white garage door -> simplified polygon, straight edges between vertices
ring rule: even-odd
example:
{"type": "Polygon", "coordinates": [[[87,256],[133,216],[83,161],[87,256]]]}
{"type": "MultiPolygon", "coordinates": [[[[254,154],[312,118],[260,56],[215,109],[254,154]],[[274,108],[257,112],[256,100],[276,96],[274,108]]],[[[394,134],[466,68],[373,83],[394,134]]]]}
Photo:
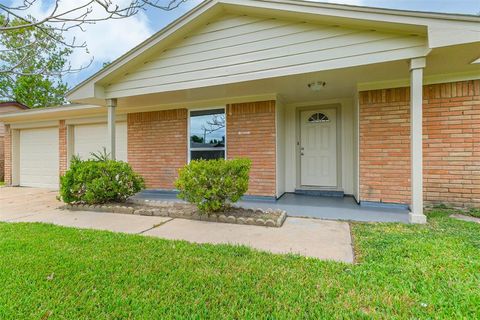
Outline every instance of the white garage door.
{"type": "Polygon", "coordinates": [[[20,185],[25,186],[34,187],[59,188],[59,144],[58,127],[53,128],[26,129],[20,131],[20,148],[19,152],[20,160],[20,185]]]}
{"type": "MultiPolygon", "coordinates": [[[[78,155],[83,159],[91,158],[91,152],[97,153],[107,146],[107,124],[87,124],[85,125],[75,125],[74,130],[74,139],[73,154],[78,155]]],[[[116,159],[118,160],[127,161],[127,126],[125,122],[119,122],[116,126],[116,159]]]]}

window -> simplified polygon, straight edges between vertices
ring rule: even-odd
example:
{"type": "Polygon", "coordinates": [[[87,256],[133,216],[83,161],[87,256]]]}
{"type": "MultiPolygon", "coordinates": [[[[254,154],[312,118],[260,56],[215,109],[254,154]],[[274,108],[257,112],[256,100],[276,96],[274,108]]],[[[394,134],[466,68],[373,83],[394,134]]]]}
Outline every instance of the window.
{"type": "Polygon", "coordinates": [[[323,123],[328,122],[330,121],[328,117],[325,114],[321,113],[314,113],[309,117],[308,122],[313,123],[323,123]]]}
{"type": "Polygon", "coordinates": [[[212,110],[190,111],[190,160],[204,159],[208,160],[212,159],[225,158],[225,127],[226,121],[224,109],[216,109],[212,110]]]}

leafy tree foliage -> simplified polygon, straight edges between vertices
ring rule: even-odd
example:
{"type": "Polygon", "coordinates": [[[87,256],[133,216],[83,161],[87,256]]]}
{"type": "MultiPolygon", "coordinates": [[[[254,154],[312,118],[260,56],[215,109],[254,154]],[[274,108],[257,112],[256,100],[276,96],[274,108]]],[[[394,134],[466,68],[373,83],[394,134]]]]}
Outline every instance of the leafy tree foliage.
{"type": "Polygon", "coordinates": [[[203,137],[200,137],[196,135],[192,135],[191,137],[191,141],[197,143],[203,143],[204,141],[203,137]]]}
{"type": "MultiPolygon", "coordinates": [[[[3,70],[0,74],[0,100],[5,101],[17,101],[33,108],[47,107],[61,104],[65,102],[65,95],[68,89],[67,84],[63,81],[62,72],[68,65],[67,58],[72,53],[72,49],[62,44],[62,36],[58,33],[52,32],[46,33],[41,29],[30,27],[16,29],[4,30],[0,33],[0,63],[3,70]]],[[[22,25],[22,21],[18,19],[7,21],[4,16],[0,16],[0,25],[7,24],[13,26],[22,25]]]]}
{"type": "MultiPolygon", "coordinates": [[[[99,23],[103,21],[129,18],[149,8],[167,11],[173,10],[188,0],[46,0],[13,0],[11,1],[0,1],[0,13],[3,17],[0,21],[0,35],[7,31],[28,29],[31,34],[38,32],[51,41],[56,42],[63,47],[74,50],[83,48],[88,54],[87,43],[78,43],[76,37],[69,36],[72,30],[78,30],[85,31],[84,25],[99,23]],[[38,12],[38,10],[45,12],[40,16],[32,17],[31,12],[38,12]],[[12,19],[17,22],[11,24],[12,19]],[[62,36],[67,35],[67,40],[62,36]]],[[[24,37],[22,46],[4,49],[0,47],[3,52],[12,51],[22,51],[26,47],[32,47],[38,44],[37,37],[24,37]]],[[[23,73],[23,62],[11,65],[0,63],[0,73],[23,73]]],[[[76,72],[87,68],[93,62],[93,56],[89,64],[73,68],[69,65],[62,69],[56,71],[61,74],[76,72]]],[[[37,69],[33,68],[29,69],[30,74],[46,74],[45,70],[41,67],[37,69]]]]}

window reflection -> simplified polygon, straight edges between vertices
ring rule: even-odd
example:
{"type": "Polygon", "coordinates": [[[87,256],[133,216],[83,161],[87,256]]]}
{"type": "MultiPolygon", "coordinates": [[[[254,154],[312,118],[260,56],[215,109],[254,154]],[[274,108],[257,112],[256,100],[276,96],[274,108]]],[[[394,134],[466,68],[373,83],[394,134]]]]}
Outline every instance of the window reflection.
{"type": "Polygon", "coordinates": [[[191,111],[190,116],[190,156],[191,160],[200,159],[212,159],[225,158],[225,126],[226,122],[224,109],[215,109],[211,110],[191,111]]]}

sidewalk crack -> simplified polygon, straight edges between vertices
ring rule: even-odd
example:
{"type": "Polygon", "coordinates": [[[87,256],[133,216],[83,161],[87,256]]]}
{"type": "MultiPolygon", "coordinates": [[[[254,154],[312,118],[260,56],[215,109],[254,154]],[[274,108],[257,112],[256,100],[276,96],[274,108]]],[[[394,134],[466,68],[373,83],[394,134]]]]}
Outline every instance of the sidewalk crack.
{"type": "Polygon", "coordinates": [[[159,223],[153,225],[152,227],[142,231],[137,234],[144,234],[144,233],[159,227],[173,220],[174,220],[174,218],[170,218],[170,219],[163,221],[159,223]]]}

